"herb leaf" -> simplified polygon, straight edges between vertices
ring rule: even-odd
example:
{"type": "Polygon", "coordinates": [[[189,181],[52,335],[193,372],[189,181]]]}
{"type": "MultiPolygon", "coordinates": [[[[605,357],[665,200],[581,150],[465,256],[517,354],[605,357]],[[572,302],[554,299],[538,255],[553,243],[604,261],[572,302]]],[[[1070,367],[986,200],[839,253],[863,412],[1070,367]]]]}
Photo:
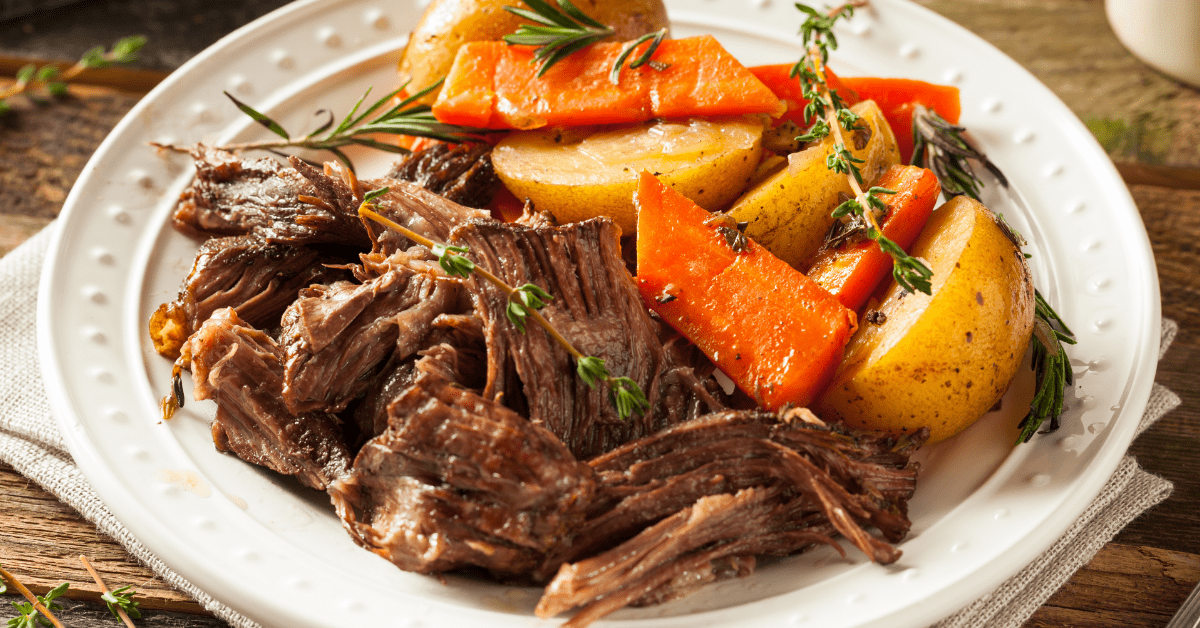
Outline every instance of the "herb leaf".
{"type": "Polygon", "coordinates": [[[558,61],[577,51],[612,35],[615,31],[586,15],[568,0],[557,0],[558,8],[543,0],[523,0],[533,11],[505,5],[505,10],[536,23],[537,25],[522,24],[514,34],[506,35],[503,39],[508,45],[528,45],[538,47],[532,61],[540,64],[537,76],[541,76],[558,61]]]}
{"type": "Polygon", "coordinates": [[[1030,410],[1018,425],[1021,431],[1016,444],[1029,441],[1046,420],[1050,419],[1050,425],[1043,433],[1052,432],[1058,428],[1063,407],[1066,387],[1073,384],[1073,373],[1064,345],[1076,345],[1074,334],[1039,292],[1035,290],[1035,314],[1033,338],[1031,342],[1033,350],[1033,366],[1035,374],[1035,395],[1030,405],[1030,410]]]}

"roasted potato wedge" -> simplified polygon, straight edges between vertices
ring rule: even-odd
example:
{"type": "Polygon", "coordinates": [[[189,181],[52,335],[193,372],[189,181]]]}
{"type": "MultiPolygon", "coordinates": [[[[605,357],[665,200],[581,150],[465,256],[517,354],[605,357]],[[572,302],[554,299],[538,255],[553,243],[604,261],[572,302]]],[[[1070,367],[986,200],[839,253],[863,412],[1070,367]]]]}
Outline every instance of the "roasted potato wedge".
{"type": "Polygon", "coordinates": [[[995,215],[979,203],[961,195],[935,210],[910,253],[925,260],[933,271],[932,296],[906,292],[893,282],[878,310],[885,318],[880,324],[863,322],[847,347],[846,356],[832,383],[814,407],[825,419],[838,419],[853,427],[887,431],[897,435],[910,434],[928,425],[933,443],[956,434],[983,415],[1000,399],[1023,360],[1031,336],[1035,311],[1033,281],[1023,255],[998,224],[995,215]]]}
{"type": "MultiPolygon", "coordinates": [[[[802,271],[809,260],[819,249],[833,221],[831,213],[852,190],[846,175],[829,171],[825,158],[832,152],[835,141],[832,135],[817,145],[790,155],[787,166],[761,180],[734,202],[728,212],[738,222],[748,222],[746,234],[784,261],[802,271]]],[[[851,152],[856,158],[866,160],[859,166],[867,187],[892,165],[899,163],[899,155],[894,135],[877,105],[871,100],[853,106],[851,110],[862,117],[867,130],[848,135],[847,140],[851,152]]]]}
{"type": "Polygon", "coordinates": [[[637,214],[632,197],[641,171],[649,171],[698,205],[711,211],[722,208],[742,191],[758,167],[764,123],[760,117],[739,117],[723,120],[653,121],[631,126],[546,129],[511,134],[494,148],[492,159],[496,171],[506,186],[520,199],[529,198],[539,210],[550,212],[562,223],[602,216],[612,217],[627,236],[636,232],[637,214]]]}
{"type": "MultiPolygon", "coordinates": [[[[410,37],[398,67],[401,84],[411,81],[408,91],[414,93],[446,76],[459,47],[467,42],[499,40],[505,35],[512,34],[520,24],[529,22],[505,10],[504,5],[529,9],[519,0],[433,0],[410,37]]],[[[585,13],[615,30],[613,41],[630,40],[668,26],[666,9],[661,0],[577,0],[574,4],[585,13]]],[[[438,94],[437,89],[423,99],[424,104],[433,104],[438,94]]]]}

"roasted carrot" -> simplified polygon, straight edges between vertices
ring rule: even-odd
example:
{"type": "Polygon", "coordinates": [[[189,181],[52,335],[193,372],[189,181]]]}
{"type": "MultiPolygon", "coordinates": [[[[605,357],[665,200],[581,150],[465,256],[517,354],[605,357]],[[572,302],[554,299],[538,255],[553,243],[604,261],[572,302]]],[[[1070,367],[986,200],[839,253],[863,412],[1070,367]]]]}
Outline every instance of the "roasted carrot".
{"type": "Polygon", "coordinates": [[[734,233],[705,223],[713,216],[649,174],[642,172],[636,198],[638,209],[638,287],[646,304],[701,349],[743,390],[765,408],[776,409],[788,404],[805,405],[824,389],[841,361],[843,350],[855,327],[856,316],[821,287],[749,239],[736,251],[726,238],[734,233]]]}
{"type": "Polygon", "coordinates": [[[961,110],[958,88],[907,79],[859,77],[841,78],[841,83],[844,87],[854,91],[861,100],[875,100],[895,133],[903,164],[910,161],[913,148],[912,122],[914,105],[918,103],[936,112],[943,118],[952,123],[958,123],[961,110]]]}
{"type": "MultiPolygon", "coordinates": [[[[776,122],[790,121],[802,128],[808,127],[804,118],[804,110],[809,101],[804,97],[799,78],[794,78],[789,75],[794,64],[772,64],[747,68],[768,87],[773,93],[787,104],[787,111],[776,122]]],[[[857,95],[851,90],[845,88],[840,78],[826,66],[826,80],[830,89],[836,91],[849,106],[859,102],[857,95]]]]}
{"type": "Polygon", "coordinates": [[[610,81],[609,72],[625,43],[598,43],[555,63],[541,78],[533,61],[534,47],[513,46],[500,42],[471,42],[460,48],[432,112],[442,122],[490,129],[531,129],[546,126],[575,126],[640,122],[654,118],[731,115],[762,113],[778,115],[786,111],[785,105],[710,35],[662,42],[653,58],[658,69],[647,65],[635,69],[623,68],[616,86],[610,81]]]}
{"type": "MultiPolygon", "coordinates": [[[[862,236],[835,247],[822,250],[815,257],[806,275],[831,293],[846,307],[854,311],[860,310],[874,290],[891,272],[893,264],[891,257],[873,241],[862,236]]],[[[937,177],[932,171],[914,166],[895,165],[889,168],[875,185],[897,192],[893,195],[880,194],[887,205],[887,210],[881,222],[883,235],[907,251],[913,243],[931,214],[941,190],[937,177]]]]}

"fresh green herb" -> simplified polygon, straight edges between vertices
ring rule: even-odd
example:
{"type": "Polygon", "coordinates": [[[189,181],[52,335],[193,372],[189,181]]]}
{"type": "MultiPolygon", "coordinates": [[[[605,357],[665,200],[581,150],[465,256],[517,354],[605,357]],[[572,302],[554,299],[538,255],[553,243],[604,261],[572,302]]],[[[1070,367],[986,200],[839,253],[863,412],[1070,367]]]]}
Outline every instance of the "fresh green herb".
{"type": "Polygon", "coordinates": [[[138,51],[146,44],[147,40],[143,35],[124,37],[116,43],[111,50],[106,50],[101,45],[86,52],[79,61],[65,70],[60,71],[56,66],[49,65],[38,67],[32,64],[21,67],[16,74],[14,84],[4,89],[0,89],[0,115],[11,110],[11,106],[6,102],[7,98],[21,94],[33,97],[39,87],[54,96],[64,96],[68,91],[67,84],[88,69],[101,68],[120,63],[129,63],[136,60],[138,51]]]}
{"type": "Polygon", "coordinates": [[[134,619],[142,618],[139,608],[140,604],[132,599],[132,596],[137,594],[130,585],[126,585],[110,592],[103,593],[101,597],[114,617],[120,619],[120,612],[124,611],[125,614],[134,619]]]}
{"type": "Polygon", "coordinates": [[[665,27],[657,31],[645,34],[629,43],[624,47],[614,63],[613,67],[610,72],[610,82],[614,85],[619,84],[619,75],[625,61],[641,43],[650,42],[646,49],[627,66],[631,69],[635,69],[644,65],[648,65],[657,71],[664,71],[670,64],[652,60],[653,55],[669,30],[665,27]]]}
{"type": "Polygon", "coordinates": [[[106,603],[108,609],[118,621],[124,623],[127,628],[134,628],[131,618],[141,618],[139,603],[131,599],[137,593],[128,585],[124,586],[112,591],[109,590],[103,579],[84,555],[79,555],[80,560],[102,591],[101,599],[106,603]]]}
{"type": "Polygon", "coordinates": [[[622,420],[636,413],[644,413],[649,407],[648,401],[636,382],[626,377],[614,377],[609,373],[603,360],[594,356],[585,356],[566,340],[539,312],[553,297],[538,286],[529,283],[515,289],[499,277],[472,262],[464,256],[469,250],[465,247],[458,247],[435,242],[383,216],[371,208],[374,202],[387,188],[366,194],[358,210],[360,217],[370,219],[398,232],[415,242],[428,248],[438,257],[439,264],[449,275],[466,277],[474,272],[504,292],[508,300],[506,316],[524,334],[526,318],[531,318],[576,360],[578,374],[590,388],[602,382],[608,386],[610,398],[622,420]]]}
{"type": "Polygon", "coordinates": [[[971,164],[972,160],[981,165],[997,179],[1004,188],[1009,184],[1003,174],[985,155],[966,140],[964,127],[951,124],[934,112],[917,103],[913,113],[913,132],[914,148],[910,164],[928,168],[936,174],[942,185],[943,192],[950,197],[964,194],[976,200],[980,200],[979,193],[984,184],[976,174],[971,164]]]}
{"type": "Polygon", "coordinates": [[[790,75],[800,81],[804,97],[810,101],[805,109],[805,122],[810,125],[806,132],[795,139],[800,142],[816,142],[832,135],[835,140],[832,152],[825,158],[828,170],[847,175],[854,196],[839,205],[832,215],[846,222],[836,235],[839,241],[859,232],[878,244],[893,260],[893,277],[905,290],[931,293],[932,270],[922,261],[909,255],[883,234],[879,221],[886,213],[886,204],[879,198],[879,194],[892,194],[896,192],[875,187],[863,192],[864,181],[859,165],[866,161],[855,157],[846,146],[843,132],[852,133],[862,130],[861,117],[850,110],[842,99],[827,86],[825,67],[830,51],[838,48],[833,26],[839,19],[852,17],[855,9],[867,5],[865,1],[847,3],[824,13],[798,2],[795,7],[807,16],[799,31],[807,52],[792,68],[790,75]]]}
{"type": "MultiPolygon", "coordinates": [[[[516,7],[504,6],[505,10],[535,23],[534,25],[522,24],[514,34],[506,35],[503,39],[508,45],[527,45],[537,47],[532,62],[540,64],[537,76],[541,76],[559,61],[574,53],[615,34],[614,29],[599,22],[584,13],[568,0],[556,0],[557,6],[545,0],[522,0],[532,10],[516,7]]],[[[652,57],[667,34],[668,29],[664,28],[644,35],[625,45],[610,71],[610,79],[614,85],[618,83],[620,72],[628,58],[640,44],[650,41],[649,46],[629,64],[630,69],[647,65],[660,71],[669,65],[654,61],[652,57]]]]}
{"type": "Polygon", "coordinates": [[[1063,406],[1066,387],[1073,385],[1073,374],[1064,344],[1076,345],[1074,334],[1039,292],[1035,290],[1035,313],[1033,338],[1031,342],[1033,349],[1032,363],[1035,373],[1035,395],[1030,405],[1030,410],[1018,426],[1021,430],[1017,443],[1028,442],[1046,420],[1050,419],[1050,425],[1043,433],[1051,432],[1058,429],[1063,406]]]}
{"type": "MultiPolygon", "coordinates": [[[[323,110],[317,114],[329,113],[329,120],[303,137],[292,137],[281,124],[226,92],[226,96],[244,113],[276,135],[281,139],[223,145],[218,148],[232,152],[251,150],[266,150],[274,152],[286,148],[297,148],[328,151],[353,171],[354,165],[342,149],[348,146],[362,146],[393,153],[408,154],[409,149],[375,140],[374,135],[403,135],[424,137],[455,143],[480,139],[481,135],[490,131],[441,123],[433,116],[430,106],[416,102],[442,85],[440,80],[385,110],[386,105],[406,88],[407,84],[377,100],[360,113],[360,109],[371,91],[370,87],[338,125],[334,126],[332,114],[323,110]],[[371,115],[380,110],[384,112],[371,119],[371,115]]],[[[187,153],[188,148],[174,145],[153,144],[158,147],[187,153]]]]}
{"type": "MultiPolygon", "coordinates": [[[[62,583],[42,596],[36,596],[12,574],[0,566],[0,577],[15,588],[26,598],[27,602],[10,602],[17,611],[19,615],[9,619],[7,623],[8,628],[38,628],[38,626],[52,626],[56,628],[63,628],[63,625],[51,611],[62,609],[54,600],[64,594],[69,587],[69,583],[62,583]]],[[[7,585],[0,584],[0,593],[7,591],[7,585]]]]}
{"type": "Polygon", "coordinates": [[[533,25],[521,25],[514,34],[506,35],[503,39],[508,45],[528,45],[537,47],[533,61],[540,64],[537,76],[541,76],[557,62],[573,53],[615,34],[613,29],[586,15],[568,0],[557,0],[558,8],[544,0],[522,0],[531,10],[506,6],[505,10],[536,23],[533,25]]]}

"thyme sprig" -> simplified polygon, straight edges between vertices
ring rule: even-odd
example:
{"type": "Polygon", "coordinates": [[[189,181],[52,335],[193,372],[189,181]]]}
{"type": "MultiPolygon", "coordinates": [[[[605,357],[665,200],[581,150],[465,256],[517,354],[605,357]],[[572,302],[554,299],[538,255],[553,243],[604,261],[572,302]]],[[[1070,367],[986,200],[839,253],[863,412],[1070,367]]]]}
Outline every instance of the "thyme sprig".
{"type": "Polygon", "coordinates": [[[68,83],[77,77],[86,70],[102,68],[121,63],[131,63],[137,59],[137,54],[147,41],[143,35],[124,37],[117,41],[111,49],[107,50],[101,45],[89,50],[73,65],[61,72],[57,66],[28,64],[19,69],[15,76],[15,84],[0,90],[0,115],[11,110],[5,99],[21,94],[32,95],[35,90],[43,89],[52,96],[64,96],[68,91],[68,83]]]}
{"type": "Polygon", "coordinates": [[[1076,341],[1073,333],[1058,314],[1037,290],[1035,290],[1035,313],[1033,337],[1031,343],[1033,350],[1032,365],[1035,372],[1035,394],[1030,406],[1030,410],[1018,426],[1021,430],[1017,443],[1028,442],[1046,420],[1050,419],[1050,425],[1043,433],[1053,432],[1058,429],[1063,406],[1066,387],[1073,385],[1073,374],[1064,344],[1075,345],[1076,341]]]}
{"type": "Polygon", "coordinates": [[[936,174],[942,185],[943,192],[949,197],[965,194],[976,200],[980,200],[979,193],[984,184],[972,167],[972,162],[980,164],[997,179],[1001,186],[1008,187],[1008,181],[1001,171],[978,149],[967,140],[965,135],[966,129],[948,122],[935,112],[917,103],[913,112],[913,132],[914,150],[910,161],[912,165],[929,168],[936,174]]]}
{"type": "MultiPolygon", "coordinates": [[[[506,6],[505,10],[535,23],[534,25],[522,24],[514,34],[504,36],[503,40],[510,45],[527,45],[537,47],[532,61],[540,65],[536,76],[540,77],[559,61],[574,53],[615,34],[614,29],[597,21],[583,12],[568,0],[556,0],[557,7],[546,0],[522,0],[530,9],[506,6]]],[[[649,46],[629,64],[630,69],[647,65],[659,71],[668,66],[651,59],[669,30],[665,28],[644,35],[625,45],[610,71],[610,79],[613,84],[619,83],[619,74],[626,61],[638,46],[649,41],[649,46]]]]}
{"type": "MultiPolygon", "coordinates": [[[[69,587],[69,583],[62,583],[42,596],[36,596],[12,574],[0,566],[0,577],[15,588],[26,598],[27,602],[10,602],[17,611],[19,616],[8,619],[7,628],[38,628],[38,625],[65,628],[52,611],[62,609],[54,600],[64,594],[69,587]]],[[[0,582],[0,593],[7,592],[7,586],[4,582],[0,582]]]]}
{"type": "Polygon", "coordinates": [[[99,573],[95,570],[86,556],[80,554],[79,559],[97,584],[103,591],[101,597],[111,614],[125,624],[127,628],[135,628],[131,618],[142,618],[139,608],[140,604],[131,598],[136,594],[130,585],[123,586],[111,592],[99,573]]]}
{"type": "Polygon", "coordinates": [[[430,249],[438,258],[439,265],[448,275],[464,277],[477,274],[501,290],[507,297],[506,316],[524,334],[526,319],[532,319],[575,359],[578,376],[592,389],[601,382],[608,387],[610,399],[622,420],[635,413],[642,414],[650,407],[647,398],[636,382],[627,377],[613,377],[607,368],[604,360],[594,356],[585,356],[553,327],[540,311],[553,297],[536,285],[528,284],[516,288],[464,256],[469,252],[468,248],[438,243],[402,226],[373,210],[373,201],[390,190],[386,187],[366,193],[358,211],[359,216],[379,223],[430,249]]]}
{"type": "MultiPolygon", "coordinates": [[[[363,104],[372,91],[370,87],[336,127],[333,114],[326,110],[317,111],[317,115],[328,115],[328,120],[314,130],[301,137],[293,137],[276,121],[226,92],[226,96],[244,113],[276,135],[281,139],[228,144],[216,148],[228,151],[266,150],[280,154],[278,149],[295,148],[328,151],[353,171],[353,163],[342,149],[348,146],[362,146],[393,153],[406,154],[410,152],[407,148],[379,141],[374,137],[378,135],[404,135],[430,138],[453,143],[480,139],[481,135],[490,131],[442,123],[433,116],[430,105],[417,103],[421,98],[441,86],[442,79],[385,109],[387,104],[407,87],[407,83],[376,101],[360,113],[363,104]],[[384,111],[372,118],[380,109],[384,111]]],[[[154,143],[157,147],[187,153],[188,147],[154,143]]]]}
{"type": "Polygon", "coordinates": [[[879,198],[879,194],[892,194],[896,192],[876,187],[863,191],[864,180],[859,165],[865,161],[855,157],[848,148],[844,133],[852,133],[862,130],[861,119],[827,83],[825,67],[830,51],[838,48],[833,26],[840,19],[852,17],[855,9],[866,5],[865,0],[843,4],[824,13],[798,2],[795,7],[807,16],[799,31],[807,52],[792,68],[790,75],[800,81],[804,97],[809,101],[804,111],[805,123],[811,126],[796,140],[803,142],[820,141],[832,135],[834,142],[833,149],[825,160],[828,170],[847,175],[853,196],[834,209],[833,216],[856,225],[861,233],[878,244],[893,260],[893,276],[899,285],[912,292],[931,293],[932,270],[922,261],[909,255],[899,246],[884,235],[879,221],[886,213],[886,204],[879,198]]]}

